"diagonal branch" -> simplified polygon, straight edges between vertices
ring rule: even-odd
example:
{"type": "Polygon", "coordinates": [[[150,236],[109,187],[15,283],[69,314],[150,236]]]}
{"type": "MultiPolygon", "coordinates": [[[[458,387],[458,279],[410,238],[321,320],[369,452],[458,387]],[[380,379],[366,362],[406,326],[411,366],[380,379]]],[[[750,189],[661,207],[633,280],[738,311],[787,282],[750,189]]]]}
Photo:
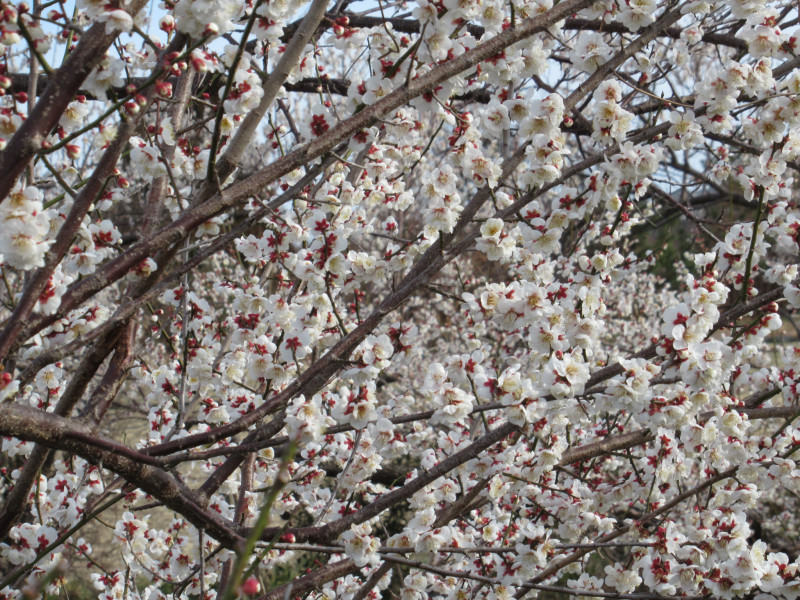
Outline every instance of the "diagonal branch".
{"type": "MultiPolygon", "coordinates": [[[[9,194],[26,165],[61,117],[64,111],[90,73],[102,60],[107,50],[120,33],[117,29],[107,34],[105,22],[97,22],[83,36],[75,48],[49,81],[47,87],[40,97],[34,109],[8,142],[7,146],[0,153],[0,203],[9,194]]],[[[147,0],[134,0],[127,10],[133,17],[147,4],[147,0]]]]}
{"type": "Polygon", "coordinates": [[[3,418],[0,422],[0,434],[36,443],[49,448],[62,450],[80,456],[91,463],[101,465],[161,501],[169,508],[182,515],[195,526],[203,529],[228,548],[236,548],[244,539],[231,529],[231,525],[214,512],[205,510],[192,491],[185,486],[179,479],[154,465],[148,464],[149,457],[96,433],[92,427],[84,423],[15,403],[6,403],[3,407],[3,418]]]}
{"type": "MultiPolygon", "coordinates": [[[[108,179],[112,174],[130,138],[136,130],[145,111],[142,111],[137,117],[126,120],[120,126],[116,137],[106,150],[89,178],[74,202],[45,258],[45,264],[32,274],[13,313],[0,333],[0,365],[14,346],[33,311],[52,274],[71,246],[74,238],[90,208],[104,188],[108,179]]],[[[187,36],[178,33],[161,56],[181,49],[188,40],[187,36]]],[[[147,101],[152,101],[155,91],[151,86],[143,94],[147,101]]],[[[44,96],[40,102],[45,100],[44,96]]]]}
{"type": "Polygon", "coordinates": [[[427,91],[434,89],[436,85],[493,56],[509,46],[547,28],[564,17],[593,3],[593,0],[565,0],[546,12],[525,21],[515,28],[507,30],[452,60],[440,65],[333,127],[321,137],[298,148],[242,181],[216,194],[207,201],[187,211],[175,221],[155,234],[136,243],[96,272],[70,287],[62,298],[57,314],[32,320],[17,343],[40,331],[98,292],[120,279],[143,260],[178,243],[206,221],[258,194],[266,186],[297,168],[310,163],[329,152],[358,132],[376,123],[381,117],[427,91]]]}

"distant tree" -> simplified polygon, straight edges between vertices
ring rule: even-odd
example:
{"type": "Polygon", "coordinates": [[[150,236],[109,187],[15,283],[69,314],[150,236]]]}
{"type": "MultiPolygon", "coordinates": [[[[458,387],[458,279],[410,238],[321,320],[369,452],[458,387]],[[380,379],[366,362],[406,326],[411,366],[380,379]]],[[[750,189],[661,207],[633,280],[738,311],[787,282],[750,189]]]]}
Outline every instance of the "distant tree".
{"type": "Polygon", "coordinates": [[[800,66],[796,1],[514,0],[383,2],[257,0],[99,1],[0,3],[0,383],[2,458],[0,489],[0,599],[55,595],[78,576],[69,565],[87,564],[100,598],[398,598],[501,599],[514,597],[795,599],[799,596],[800,472],[792,456],[800,448],[798,339],[800,215],[793,175],[800,167],[800,66]],[[100,551],[84,528],[95,522],[113,527],[117,546],[100,551]]]}

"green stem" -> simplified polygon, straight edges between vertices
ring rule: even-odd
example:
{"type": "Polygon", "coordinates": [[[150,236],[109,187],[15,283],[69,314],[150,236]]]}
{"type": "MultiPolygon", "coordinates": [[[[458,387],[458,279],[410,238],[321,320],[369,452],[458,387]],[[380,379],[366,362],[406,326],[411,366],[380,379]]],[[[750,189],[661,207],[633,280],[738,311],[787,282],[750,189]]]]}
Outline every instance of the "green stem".
{"type": "Polygon", "coordinates": [[[749,285],[753,258],[758,234],[758,230],[763,213],[763,203],[765,190],[762,186],[759,193],[759,197],[748,254],[746,260],[743,285],[741,294],[734,306],[739,302],[746,302],[748,290],[749,285]]]}
{"type": "Polygon", "coordinates": [[[267,497],[256,522],[252,528],[241,551],[237,553],[237,557],[224,595],[222,600],[234,600],[239,594],[239,589],[244,578],[255,569],[255,564],[248,569],[248,564],[262,533],[269,523],[271,510],[284,486],[288,483],[287,469],[297,450],[297,442],[293,441],[289,446],[283,458],[277,475],[268,493],[267,497]]]}

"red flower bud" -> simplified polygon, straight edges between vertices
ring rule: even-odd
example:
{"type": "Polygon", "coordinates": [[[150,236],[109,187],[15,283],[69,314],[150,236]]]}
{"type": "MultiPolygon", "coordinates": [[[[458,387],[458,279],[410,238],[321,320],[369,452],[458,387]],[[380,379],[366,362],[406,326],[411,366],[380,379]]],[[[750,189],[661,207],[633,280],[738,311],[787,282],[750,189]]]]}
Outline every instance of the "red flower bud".
{"type": "Polygon", "coordinates": [[[241,588],[241,592],[246,595],[255,595],[260,591],[261,587],[256,577],[251,576],[242,584],[241,588]]]}
{"type": "Polygon", "coordinates": [[[159,82],[155,84],[158,93],[161,97],[168,98],[172,97],[173,89],[171,83],[167,82],[159,82]]]}

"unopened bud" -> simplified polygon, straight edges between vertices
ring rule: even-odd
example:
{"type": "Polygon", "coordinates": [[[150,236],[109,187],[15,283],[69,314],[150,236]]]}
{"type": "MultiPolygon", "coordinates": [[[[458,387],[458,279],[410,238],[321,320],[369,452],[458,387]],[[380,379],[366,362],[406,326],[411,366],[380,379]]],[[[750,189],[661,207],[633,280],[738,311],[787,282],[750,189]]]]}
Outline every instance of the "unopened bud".
{"type": "Polygon", "coordinates": [[[200,72],[206,72],[208,69],[206,62],[202,59],[193,57],[191,60],[191,65],[194,70],[200,72]]]}
{"type": "Polygon", "coordinates": [[[173,32],[176,28],[176,24],[174,18],[170,15],[166,15],[160,19],[159,25],[160,29],[168,33],[173,32]]]}
{"type": "Polygon", "coordinates": [[[173,91],[172,84],[168,82],[159,82],[155,84],[158,93],[161,97],[168,98],[172,97],[173,91]]]}
{"type": "Polygon", "coordinates": [[[257,577],[251,576],[242,584],[241,589],[242,594],[247,595],[255,595],[260,591],[261,587],[257,577]]]}
{"type": "Polygon", "coordinates": [[[3,7],[1,15],[3,21],[10,24],[14,24],[17,22],[18,16],[17,10],[12,6],[7,4],[3,7]]]}

